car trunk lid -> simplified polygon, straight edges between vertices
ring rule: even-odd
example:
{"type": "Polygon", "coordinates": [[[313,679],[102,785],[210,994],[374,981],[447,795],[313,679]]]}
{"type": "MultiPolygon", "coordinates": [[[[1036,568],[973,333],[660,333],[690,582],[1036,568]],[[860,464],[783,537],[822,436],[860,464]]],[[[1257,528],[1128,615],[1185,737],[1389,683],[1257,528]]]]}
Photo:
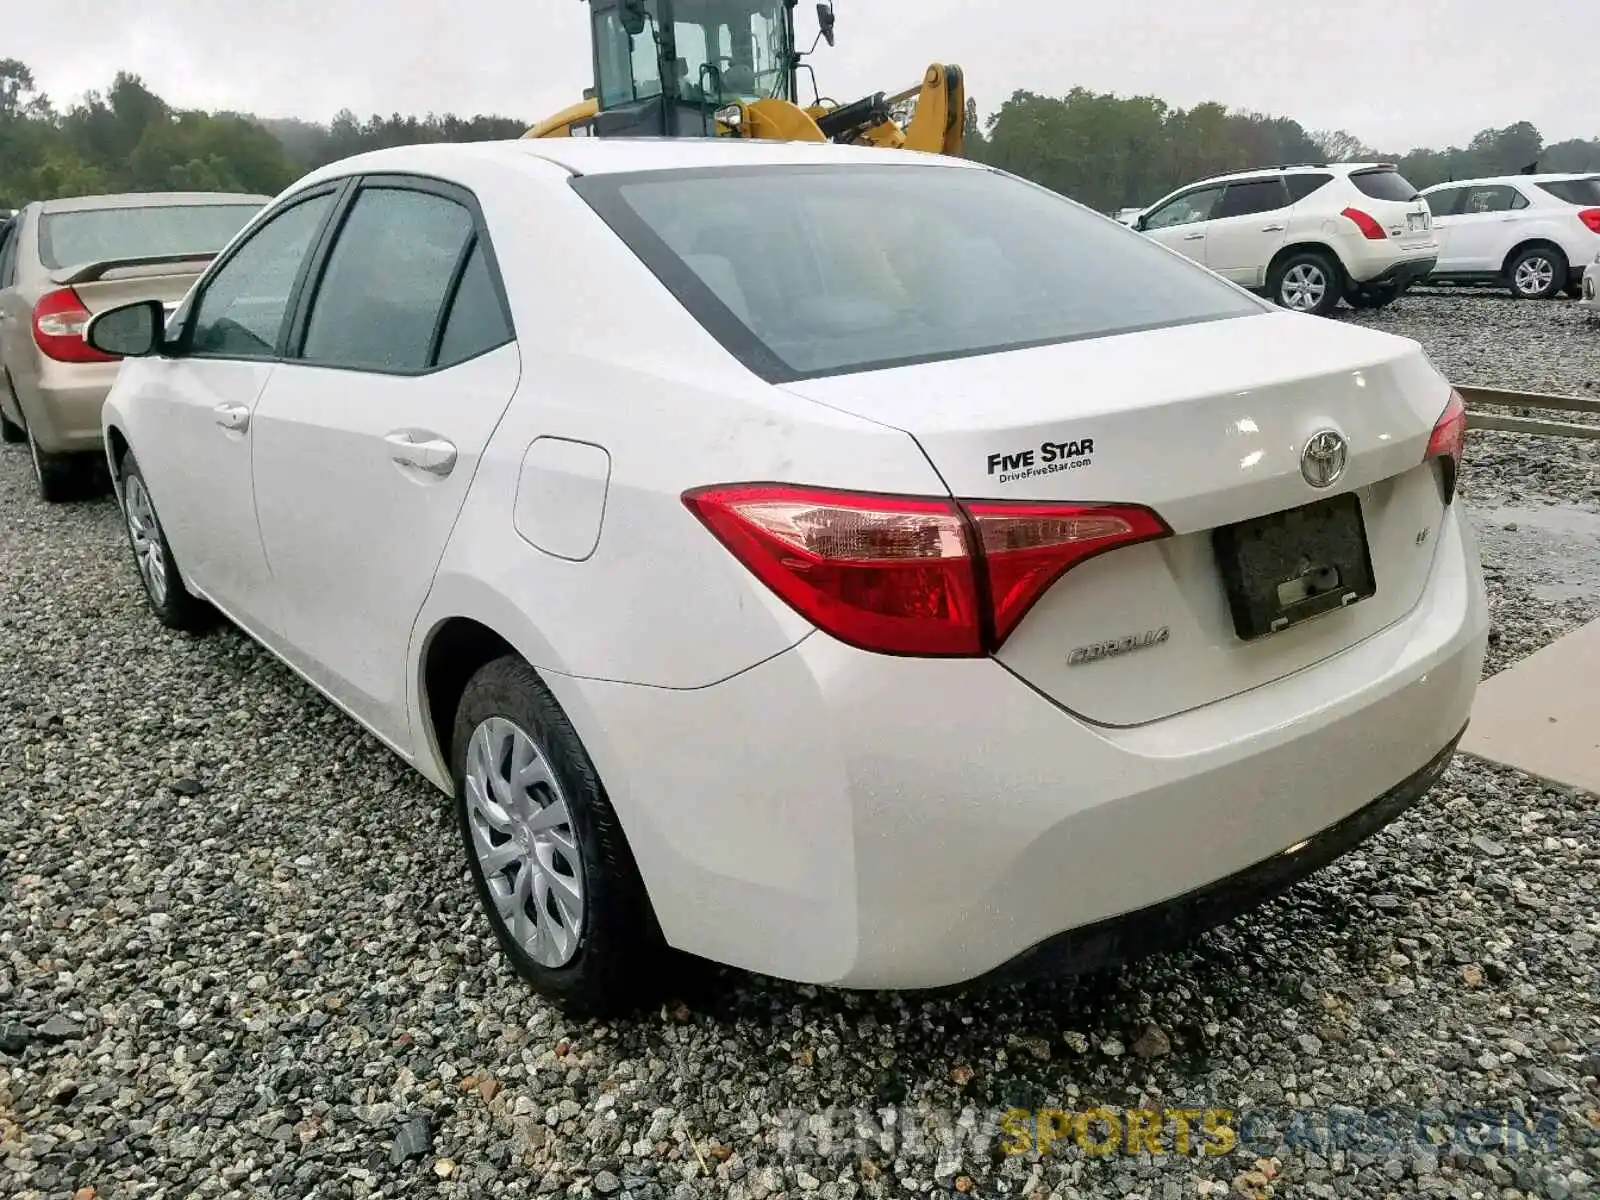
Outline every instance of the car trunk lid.
{"type": "Polygon", "coordinates": [[[1264,313],[1258,316],[792,383],[791,392],[910,433],[957,498],[1145,505],[1167,522],[1173,536],[1112,551],[1078,565],[1044,594],[997,653],[999,661],[1060,704],[1092,721],[1112,725],[1140,724],[1218,700],[1303,669],[1380,631],[1414,608],[1427,580],[1444,501],[1425,451],[1450,390],[1414,342],[1300,314],[1264,313]],[[1228,581],[1238,562],[1269,573],[1261,554],[1299,539],[1311,568],[1332,567],[1338,577],[1333,611],[1246,640],[1236,610],[1252,584],[1259,599],[1268,580],[1228,581]],[[1248,530],[1221,548],[1213,532],[1328,499],[1358,507],[1374,591],[1338,608],[1347,591],[1366,592],[1359,545],[1306,541],[1309,530],[1328,526],[1327,504],[1292,517],[1284,530],[1248,530]],[[1340,437],[1348,446],[1344,472],[1327,488],[1312,487],[1301,467],[1307,444],[1322,432],[1340,437]]]}
{"type": "Polygon", "coordinates": [[[160,299],[169,315],[214,257],[210,254],[188,254],[116,259],[76,265],[51,272],[50,279],[55,285],[72,289],[91,314],[141,300],[160,299]]]}

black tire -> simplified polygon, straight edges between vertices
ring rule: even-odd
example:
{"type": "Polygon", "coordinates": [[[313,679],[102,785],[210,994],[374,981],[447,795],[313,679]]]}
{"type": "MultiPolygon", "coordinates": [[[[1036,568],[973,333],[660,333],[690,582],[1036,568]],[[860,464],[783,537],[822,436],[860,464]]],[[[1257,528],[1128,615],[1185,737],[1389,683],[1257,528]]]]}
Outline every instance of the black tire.
{"type": "Polygon", "coordinates": [[[59,503],[81,498],[85,490],[85,475],[78,455],[45,451],[38,446],[31,429],[24,429],[24,438],[29,448],[39,497],[47,503],[59,503]]]}
{"type": "Polygon", "coordinates": [[[1569,268],[1564,254],[1556,248],[1542,245],[1532,245],[1517,251],[1509,261],[1506,270],[1506,284],[1512,296],[1518,299],[1541,300],[1550,299],[1567,287],[1569,276],[1569,268]]]}
{"type": "Polygon", "coordinates": [[[1370,288],[1356,288],[1346,295],[1345,300],[1354,310],[1374,310],[1386,307],[1398,299],[1403,290],[1396,284],[1389,284],[1380,287],[1370,288]]]}
{"type": "Polygon", "coordinates": [[[210,623],[211,611],[208,605],[188,591],[166,538],[136,459],[130,450],[120,464],[117,493],[135,569],[151,610],[161,623],[171,629],[189,632],[201,631],[210,623]],[[158,589],[152,582],[142,558],[142,549],[159,554],[164,586],[158,589]],[[148,515],[141,511],[147,503],[148,515]]]}
{"type": "Polygon", "coordinates": [[[1289,254],[1276,264],[1270,274],[1268,292],[1272,301],[1281,307],[1326,317],[1336,309],[1343,294],[1342,272],[1337,262],[1326,252],[1305,250],[1289,254]]]}
{"type": "Polygon", "coordinates": [[[1563,294],[1570,299],[1577,300],[1581,299],[1583,294],[1581,278],[1569,281],[1563,290],[1563,294]]]}
{"type": "MultiPolygon", "coordinates": [[[[26,432],[23,426],[13,422],[5,414],[3,407],[0,407],[0,441],[10,444],[23,444],[26,440],[26,432]]],[[[12,398],[12,402],[17,405],[20,414],[20,402],[16,398],[15,390],[11,385],[9,375],[0,368],[0,384],[12,398]]]]}
{"type": "MultiPolygon", "coordinates": [[[[479,900],[499,944],[519,976],[563,1010],[573,1015],[600,1016],[632,1011],[654,999],[661,981],[666,949],[633,855],[592,763],[571,723],[532,669],[522,659],[507,655],[484,666],[468,682],[456,712],[451,743],[456,823],[479,900]],[[577,849],[576,865],[558,850],[551,870],[581,883],[582,907],[575,931],[564,919],[552,922],[576,937],[576,948],[564,962],[542,965],[522,946],[501,914],[475,846],[467,773],[473,738],[481,726],[498,717],[532,742],[543,758],[558,791],[541,784],[522,790],[521,797],[542,805],[564,798],[570,820],[555,828],[577,849]]],[[[496,873],[497,884],[514,887],[528,867],[519,861],[496,873]]],[[[548,902],[538,905],[533,922],[552,921],[548,902]]]]}

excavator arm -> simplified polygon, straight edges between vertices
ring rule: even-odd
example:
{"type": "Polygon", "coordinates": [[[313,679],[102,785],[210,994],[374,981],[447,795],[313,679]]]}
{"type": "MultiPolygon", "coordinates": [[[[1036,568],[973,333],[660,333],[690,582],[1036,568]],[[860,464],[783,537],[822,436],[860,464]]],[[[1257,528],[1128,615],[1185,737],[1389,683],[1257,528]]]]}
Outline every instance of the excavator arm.
{"type": "Polygon", "coordinates": [[[959,157],[963,153],[965,104],[964,76],[958,66],[935,63],[928,68],[920,84],[893,95],[879,93],[847,105],[830,108],[814,107],[807,110],[823,136],[832,141],[921,151],[959,157]],[[911,120],[902,128],[893,118],[894,108],[914,98],[916,103],[911,120]]]}

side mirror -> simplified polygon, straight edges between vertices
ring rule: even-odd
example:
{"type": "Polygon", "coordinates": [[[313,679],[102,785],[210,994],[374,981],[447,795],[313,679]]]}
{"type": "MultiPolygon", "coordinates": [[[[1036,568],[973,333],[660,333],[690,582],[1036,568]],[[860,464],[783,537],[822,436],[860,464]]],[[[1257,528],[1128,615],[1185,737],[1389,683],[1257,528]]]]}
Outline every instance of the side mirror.
{"type": "Polygon", "coordinates": [[[623,0],[620,9],[620,19],[623,29],[632,37],[640,36],[645,29],[646,17],[642,0],[623,0]]]}
{"type": "Polygon", "coordinates": [[[1146,230],[1148,219],[1146,214],[1141,213],[1136,217],[1132,223],[1132,227],[1137,231],[1142,232],[1146,230]]]}
{"type": "Polygon", "coordinates": [[[162,303],[157,300],[147,300],[121,306],[96,314],[88,323],[84,336],[88,345],[101,352],[119,357],[145,357],[157,352],[162,343],[165,315],[162,303]]]}
{"type": "Polygon", "coordinates": [[[824,0],[817,4],[817,14],[821,36],[826,40],[830,47],[835,46],[835,15],[831,0],[824,0]]]}

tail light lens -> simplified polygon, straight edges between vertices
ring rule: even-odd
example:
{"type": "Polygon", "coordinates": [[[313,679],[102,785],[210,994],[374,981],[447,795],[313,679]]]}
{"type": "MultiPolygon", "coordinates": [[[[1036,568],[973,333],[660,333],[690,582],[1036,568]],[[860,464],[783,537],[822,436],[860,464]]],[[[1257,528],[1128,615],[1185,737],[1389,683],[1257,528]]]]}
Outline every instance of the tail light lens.
{"type": "Polygon", "coordinates": [[[1600,208],[1583,209],[1578,214],[1579,218],[1587,228],[1600,235],[1600,208]]]}
{"type": "Polygon", "coordinates": [[[1424,461],[1438,461],[1444,502],[1448,504],[1453,501],[1461,463],[1464,455],[1467,415],[1464,400],[1453,388],[1446,406],[1432,431],[1424,461]]]}
{"type": "Polygon", "coordinates": [[[32,324],[34,341],[42,353],[55,360],[71,363],[117,362],[116,356],[108,355],[89,346],[83,336],[91,314],[76,292],[71,287],[46,293],[35,305],[32,324]]]}
{"type": "Polygon", "coordinates": [[[1342,210],[1342,215],[1351,220],[1368,240],[1385,240],[1387,236],[1381,225],[1371,216],[1364,211],[1351,207],[1342,210]]]}
{"type": "Polygon", "coordinates": [[[865,494],[790,485],[740,484],[691,490],[683,502],[743,565],[802,616],[838,640],[868,651],[909,656],[975,657],[996,651],[1043,593],[1073,566],[1104,551],[1168,535],[1171,531],[1155,513],[1138,506],[988,502],[865,494]]]}

